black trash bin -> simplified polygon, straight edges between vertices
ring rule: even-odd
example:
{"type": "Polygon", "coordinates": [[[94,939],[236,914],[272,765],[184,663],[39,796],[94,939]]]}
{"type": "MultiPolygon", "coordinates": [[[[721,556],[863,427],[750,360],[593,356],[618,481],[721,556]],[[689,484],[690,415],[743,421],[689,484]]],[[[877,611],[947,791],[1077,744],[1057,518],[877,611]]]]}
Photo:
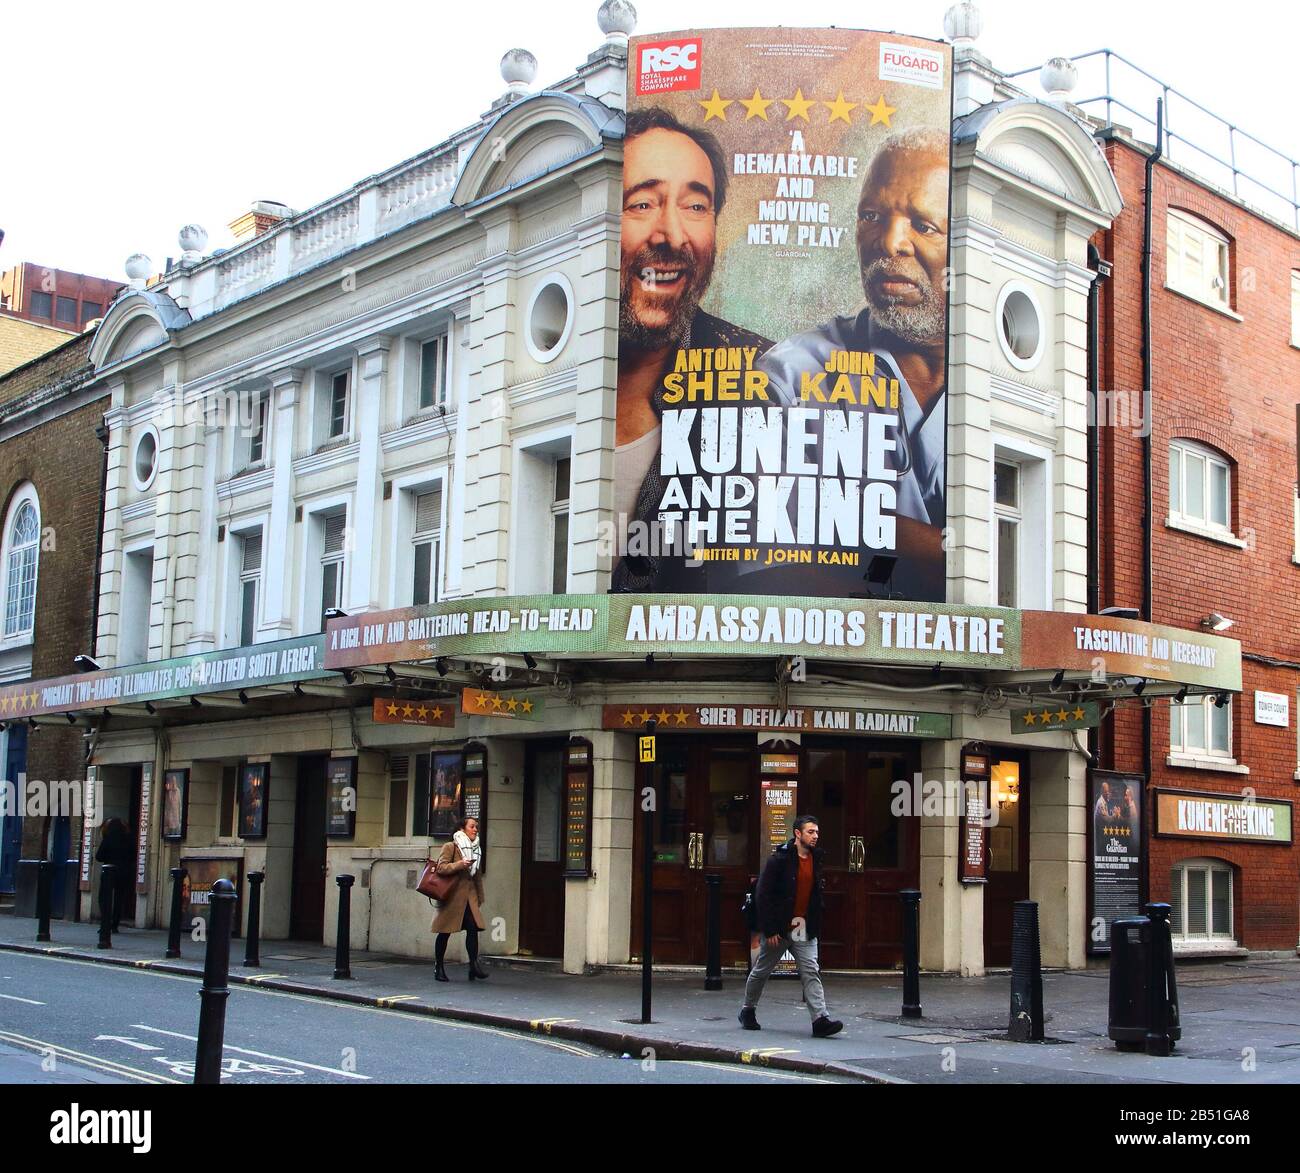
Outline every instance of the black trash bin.
{"type": "Polygon", "coordinates": [[[1143,1049],[1147,1033],[1149,1016],[1148,977],[1150,966],[1150,918],[1141,916],[1111,921],[1111,940],[1108,1035],[1121,1051],[1139,1051],[1143,1049]]]}

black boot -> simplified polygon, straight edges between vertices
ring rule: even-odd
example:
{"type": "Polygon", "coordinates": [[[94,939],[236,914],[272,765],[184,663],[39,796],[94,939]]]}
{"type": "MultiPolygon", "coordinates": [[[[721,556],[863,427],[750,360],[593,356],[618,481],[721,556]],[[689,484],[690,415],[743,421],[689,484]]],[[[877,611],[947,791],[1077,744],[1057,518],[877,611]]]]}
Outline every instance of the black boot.
{"type": "Polygon", "coordinates": [[[468,971],[469,980],[486,980],[490,975],[479,958],[475,957],[470,961],[468,971]]]}
{"type": "Polygon", "coordinates": [[[449,938],[448,934],[438,933],[435,939],[435,981],[446,982],[450,980],[445,970],[445,954],[449,938]]]}
{"type": "Polygon", "coordinates": [[[443,958],[437,958],[435,964],[435,981],[442,982],[448,982],[450,979],[446,971],[443,958]]]}

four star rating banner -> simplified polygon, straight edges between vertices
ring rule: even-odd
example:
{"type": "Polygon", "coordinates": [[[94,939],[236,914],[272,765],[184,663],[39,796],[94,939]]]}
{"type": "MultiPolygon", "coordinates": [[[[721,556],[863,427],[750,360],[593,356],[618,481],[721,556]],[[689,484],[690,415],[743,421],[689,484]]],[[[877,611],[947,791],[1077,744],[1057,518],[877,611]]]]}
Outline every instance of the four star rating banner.
{"type": "Polygon", "coordinates": [[[945,596],[947,281],[951,122],[951,49],[942,43],[857,29],[698,29],[631,39],[621,241],[620,349],[615,473],[620,555],[614,571],[615,590],[708,593],[862,595],[867,580],[890,597],[942,602],[945,596]]]}

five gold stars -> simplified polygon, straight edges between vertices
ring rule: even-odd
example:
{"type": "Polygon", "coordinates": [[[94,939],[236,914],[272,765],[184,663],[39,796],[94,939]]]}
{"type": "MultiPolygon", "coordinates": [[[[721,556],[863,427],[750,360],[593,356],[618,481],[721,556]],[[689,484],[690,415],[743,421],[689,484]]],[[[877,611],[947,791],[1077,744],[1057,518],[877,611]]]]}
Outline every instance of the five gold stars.
{"type": "Polygon", "coordinates": [[[746,121],[756,117],[767,120],[767,108],[772,105],[774,100],[761,98],[760,90],[756,87],[753,97],[749,99],[740,99],[740,103],[746,107],[746,121]]]}
{"type": "Polygon", "coordinates": [[[725,121],[725,112],[727,107],[735,103],[731,100],[725,100],[720,98],[717,88],[715,86],[711,99],[697,103],[705,110],[704,122],[714,118],[725,121]]]}

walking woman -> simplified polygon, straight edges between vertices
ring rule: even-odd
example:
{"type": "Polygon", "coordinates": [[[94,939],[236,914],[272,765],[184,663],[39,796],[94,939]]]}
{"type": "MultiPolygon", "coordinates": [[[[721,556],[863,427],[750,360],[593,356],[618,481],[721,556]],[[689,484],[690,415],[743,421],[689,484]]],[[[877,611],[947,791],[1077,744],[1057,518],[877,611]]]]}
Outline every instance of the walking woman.
{"type": "Polygon", "coordinates": [[[450,934],[463,930],[467,933],[466,947],[469,960],[469,980],[486,979],[489,975],[478,959],[478,933],[485,928],[480,909],[484,899],[481,872],[481,845],[478,840],[478,821],[470,816],[462,820],[461,827],[444,847],[437,862],[437,874],[457,876],[456,883],[447,900],[440,902],[438,912],[432,923],[431,931],[437,934],[435,944],[435,980],[442,982],[449,981],[445,968],[445,954],[450,934]]]}

